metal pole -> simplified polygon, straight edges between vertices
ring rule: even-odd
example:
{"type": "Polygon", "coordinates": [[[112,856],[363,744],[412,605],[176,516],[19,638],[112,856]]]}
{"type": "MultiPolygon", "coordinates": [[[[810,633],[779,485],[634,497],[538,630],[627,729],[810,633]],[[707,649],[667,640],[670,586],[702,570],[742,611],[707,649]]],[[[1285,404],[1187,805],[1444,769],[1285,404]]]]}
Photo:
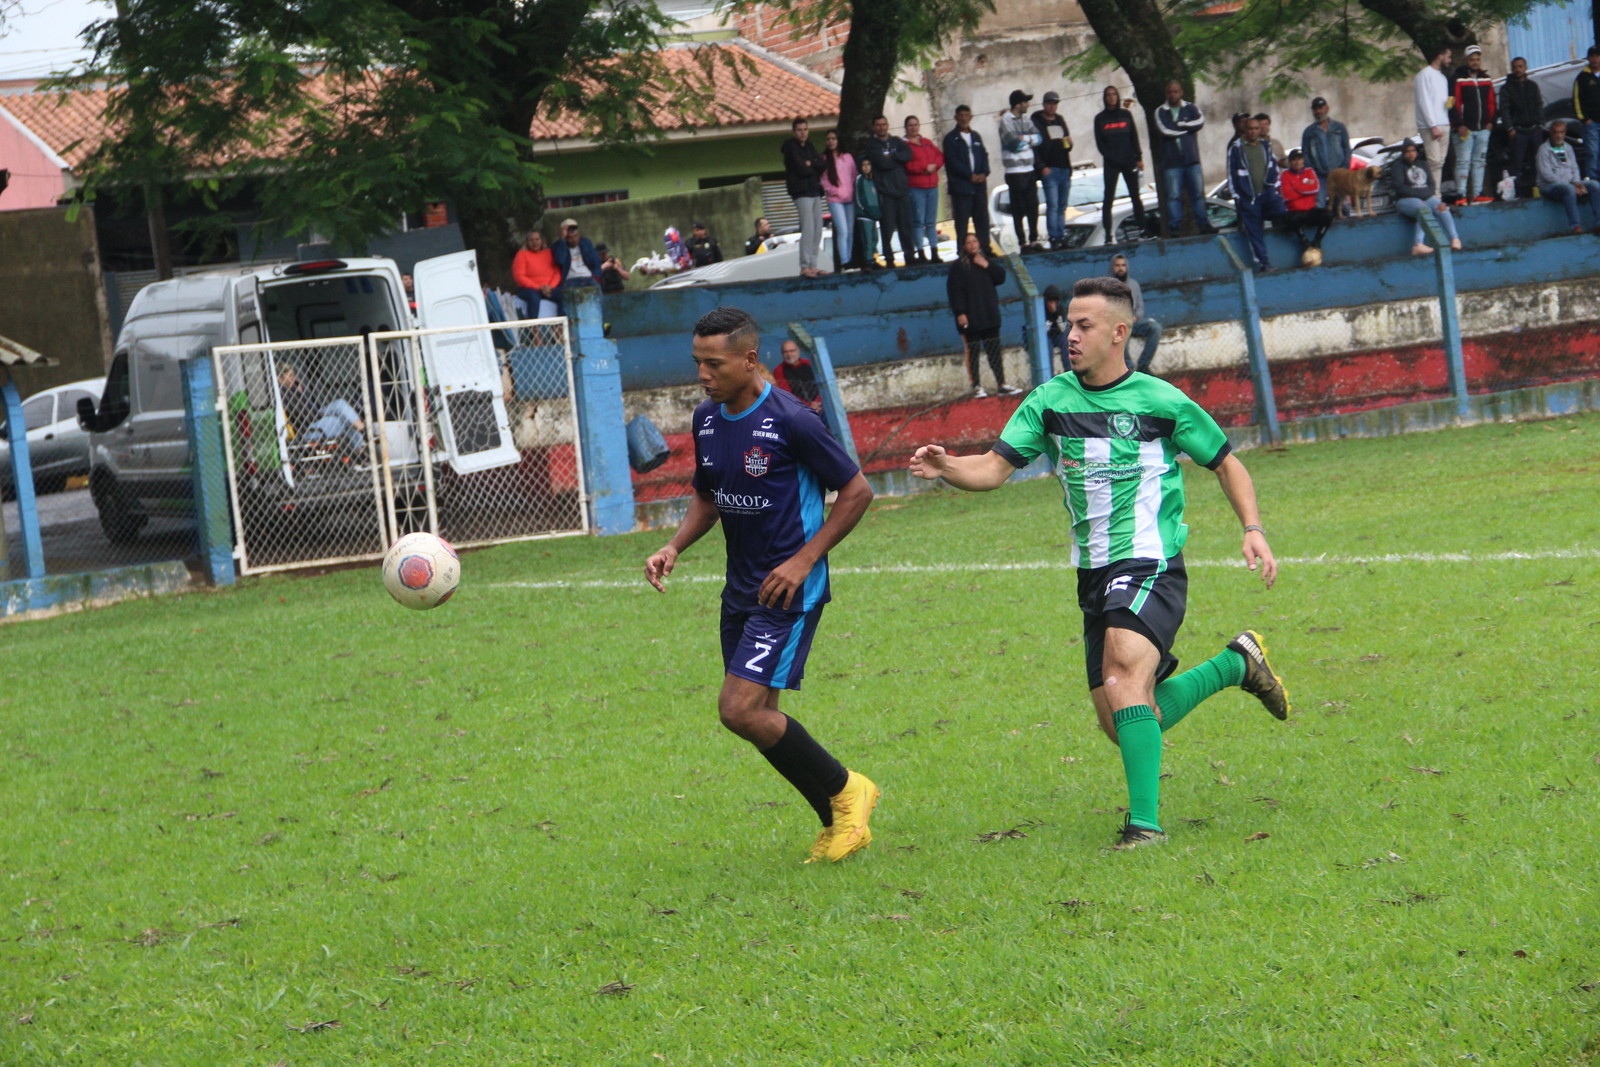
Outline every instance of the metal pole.
{"type": "Polygon", "coordinates": [[[801,323],[789,323],[789,329],[795,340],[816,358],[815,377],[823,398],[823,416],[830,432],[859,466],[859,460],[848,418],[825,339],[819,336],[813,337],[801,323]]]}
{"type": "Polygon", "coordinates": [[[0,391],[5,407],[7,432],[11,445],[12,478],[24,548],[24,566],[27,578],[42,578],[45,573],[40,526],[24,418],[20,398],[11,374],[8,368],[0,391]]]}
{"type": "Polygon", "coordinates": [[[1054,374],[1046,329],[1042,299],[1021,254],[1009,258],[1023,295],[1024,315],[1023,319],[1025,347],[1029,353],[1032,382],[1035,388],[1052,378],[1054,374]]]}
{"type": "Polygon", "coordinates": [[[180,363],[183,384],[200,557],[213,586],[231,585],[236,581],[228,478],[225,451],[211,359],[197,357],[180,363]]]}
{"type": "Polygon", "coordinates": [[[1218,236],[1217,242],[1238,273],[1240,281],[1241,322],[1245,335],[1248,360],[1255,398],[1255,414],[1264,444],[1273,445],[1280,443],[1281,435],[1270,371],[1263,342],[1259,305],[1254,284],[1254,272],[1243,261],[1225,237],[1218,236]]]}
{"type": "Polygon", "coordinates": [[[1433,211],[1425,208],[1423,212],[1423,226],[1435,243],[1435,260],[1442,338],[1446,358],[1448,386],[1455,400],[1458,417],[1466,418],[1470,411],[1453,269],[1453,254],[1442,227],[1433,211]]]}

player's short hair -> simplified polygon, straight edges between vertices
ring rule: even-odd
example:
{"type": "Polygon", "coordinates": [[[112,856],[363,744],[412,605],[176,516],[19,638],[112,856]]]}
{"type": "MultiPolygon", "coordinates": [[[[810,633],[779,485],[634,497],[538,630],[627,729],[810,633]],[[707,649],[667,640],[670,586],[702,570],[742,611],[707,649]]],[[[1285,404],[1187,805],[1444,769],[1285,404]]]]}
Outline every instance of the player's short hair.
{"type": "Polygon", "coordinates": [[[727,347],[733,352],[746,352],[759,347],[760,333],[759,324],[752,314],[738,308],[723,305],[700,317],[694,328],[694,336],[699,337],[725,336],[727,347]]]}
{"type": "Polygon", "coordinates": [[[1130,326],[1133,322],[1133,303],[1131,289],[1126,283],[1112,276],[1082,278],[1076,282],[1073,289],[1073,298],[1095,295],[1103,297],[1115,315],[1130,326]]]}

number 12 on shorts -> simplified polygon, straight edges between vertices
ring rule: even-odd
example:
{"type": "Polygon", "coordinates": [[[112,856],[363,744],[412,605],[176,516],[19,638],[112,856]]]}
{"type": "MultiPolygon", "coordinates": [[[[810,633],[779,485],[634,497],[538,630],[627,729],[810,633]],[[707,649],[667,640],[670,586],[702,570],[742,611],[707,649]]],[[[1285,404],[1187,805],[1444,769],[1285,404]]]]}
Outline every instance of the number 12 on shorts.
{"type": "Polygon", "coordinates": [[[745,663],[745,669],[760,673],[762,669],[760,663],[771,653],[773,645],[767,643],[759,642],[754,642],[753,647],[759,651],[745,663]]]}

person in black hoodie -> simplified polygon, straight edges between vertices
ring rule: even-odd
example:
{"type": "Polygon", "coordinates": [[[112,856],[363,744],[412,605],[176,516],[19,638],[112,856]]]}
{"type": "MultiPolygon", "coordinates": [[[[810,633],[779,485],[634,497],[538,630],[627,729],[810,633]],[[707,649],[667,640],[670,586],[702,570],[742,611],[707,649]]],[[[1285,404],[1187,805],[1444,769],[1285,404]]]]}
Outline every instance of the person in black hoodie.
{"type": "Polygon", "coordinates": [[[1499,113],[1507,134],[1507,170],[1516,183],[1516,195],[1522,198],[1531,197],[1533,185],[1532,164],[1536,153],[1543,140],[1543,124],[1544,103],[1539,85],[1527,77],[1528,64],[1525,58],[1519,57],[1512,60],[1511,71],[1500,90],[1499,113]]]}
{"type": "Polygon", "coordinates": [[[1144,230],[1144,212],[1139,185],[1143,170],[1142,151],[1132,113],[1122,105],[1119,91],[1109,84],[1103,91],[1103,109],[1094,120],[1095,142],[1103,161],[1104,193],[1102,204],[1102,221],[1107,243],[1116,243],[1111,221],[1112,203],[1119,178],[1123,181],[1132,200],[1134,221],[1140,232],[1144,230]]]}
{"type": "Polygon", "coordinates": [[[968,377],[973,397],[985,397],[989,394],[979,385],[978,350],[980,343],[986,355],[1000,395],[1016,395],[1020,389],[1006,385],[999,336],[1001,324],[998,287],[1005,279],[1004,267],[986,257],[978,234],[968,233],[964,239],[962,253],[949,269],[947,277],[947,294],[956,325],[965,342],[968,377]]]}
{"type": "Polygon", "coordinates": [[[781,150],[785,166],[786,190],[794,202],[799,218],[801,232],[800,249],[800,275],[810,278],[818,277],[818,258],[822,229],[822,195],[821,176],[825,168],[821,155],[808,141],[809,126],[805,118],[795,118],[791,124],[792,136],[783,143],[781,150]]]}
{"type": "Polygon", "coordinates": [[[1065,248],[1065,212],[1070,194],[1072,165],[1070,155],[1072,141],[1065,117],[1059,111],[1060,94],[1052,91],[1045,93],[1042,100],[1044,106],[1030,115],[1043,140],[1035,147],[1034,155],[1045,197],[1047,235],[1053,249],[1065,248]]]}

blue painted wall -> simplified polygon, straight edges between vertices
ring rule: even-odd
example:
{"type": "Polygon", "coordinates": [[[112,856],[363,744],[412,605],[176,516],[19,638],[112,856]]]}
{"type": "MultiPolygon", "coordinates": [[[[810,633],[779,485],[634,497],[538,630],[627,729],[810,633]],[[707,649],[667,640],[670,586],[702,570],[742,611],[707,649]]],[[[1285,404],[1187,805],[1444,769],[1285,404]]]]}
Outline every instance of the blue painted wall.
{"type": "MultiPolygon", "coordinates": [[[[931,266],[749,284],[628,293],[606,298],[605,315],[622,363],[624,390],[688,384],[694,380],[689,339],[696,318],[725,303],[751,311],[763,325],[769,366],[792,320],[827,339],[836,368],[960,351],[945,294],[946,267],[931,266]]],[[[1265,316],[1335,307],[1354,307],[1435,294],[1437,282],[1431,258],[1411,257],[1411,222],[1392,215],[1337,223],[1324,241],[1324,267],[1298,269],[1298,247],[1291,236],[1268,233],[1269,256],[1281,268],[1256,279],[1265,316]]],[[[1566,234],[1565,214],[1554,205],[1531,199],[1470,209],[1458,217],[1465,250],[1455,257],[1456,286],[1462,292],[1600,274],[1600,241],[1591,236],[1544,240],[1566,234]]],[[[1144,290],[1149,312],[1169,327],[1238,318],[1237,278],[1215,238],[1197,237],[1121,246],[1144,290]]],[[[1067,288],[1080,277],[1107,273],[1115,248],[1029,255],[1027,266],[1039,290],[1052,283],[1067,288]]],[[[1001,292],[1005,343],[1023,344],[1022,293],[1012,270],[1001,292]]]]}

